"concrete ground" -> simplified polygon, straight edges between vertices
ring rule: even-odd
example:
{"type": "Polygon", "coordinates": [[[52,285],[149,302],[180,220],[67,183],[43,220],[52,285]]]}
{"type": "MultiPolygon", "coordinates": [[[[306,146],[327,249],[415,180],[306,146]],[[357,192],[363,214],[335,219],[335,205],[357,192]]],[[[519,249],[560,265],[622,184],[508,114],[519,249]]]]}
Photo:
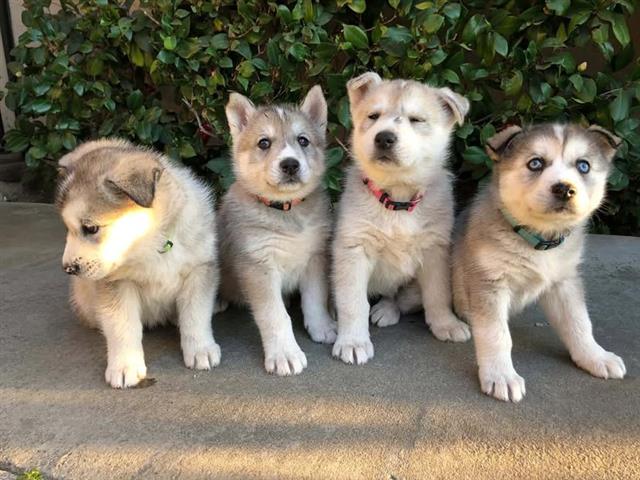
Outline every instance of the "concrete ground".
{"type": "Polygon", "coordinates": [[[222,364],[212,372],[194,372],[183,367],[177,331],[169,327],[145,333],[144,342],[148,371],[158,382],[148,388],[116,391],[104,384],[105,346],[101,335],[78,325],[67,306],[67,279],[60,267],[65,232],[51,206],[32,204],[0,204],[0,471],[18,473],[38,467],[46,478],[101,479],[129,478],[344,479],[621,478],[640,478],[640,238],[591,236],[585,269],[590,308],[598,341],[625,359],[629,376],[621,381],[599,381],[573,366],[565,349],[537,309],[531,309],[512,321],[515,366],[527,382],[527,395],[521,404],[503,404],[479,393],[472,344],[441,344],[430,335],[419,315],[404,318],[399,325],[385,329],[371,328],[377,356],[366,366],[348,366],[331,358],[329,346],[313,344],[304,333],[299,312],[294,315],[296,334],[310,364],[300,377],[278,378],[264,373],[259,335],[247,311],[232,310],[213,319],[215,331],[223,352],[222,364]]]}

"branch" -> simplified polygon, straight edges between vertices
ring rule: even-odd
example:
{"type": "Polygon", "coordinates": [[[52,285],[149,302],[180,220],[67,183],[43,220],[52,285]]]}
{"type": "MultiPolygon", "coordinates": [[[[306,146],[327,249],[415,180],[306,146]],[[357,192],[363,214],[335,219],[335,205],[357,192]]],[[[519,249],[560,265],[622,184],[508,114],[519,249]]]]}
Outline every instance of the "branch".
{"type": "Polygon", "coordinates": [[[187,99],[183,97],[182,100],[183,102],[192,113],[197,121],[198,127],[199,132],[204,134],[212,138],[215,134],[212,130],[206,127],[202,122],[198,113],[193,106],[187,99]]]}

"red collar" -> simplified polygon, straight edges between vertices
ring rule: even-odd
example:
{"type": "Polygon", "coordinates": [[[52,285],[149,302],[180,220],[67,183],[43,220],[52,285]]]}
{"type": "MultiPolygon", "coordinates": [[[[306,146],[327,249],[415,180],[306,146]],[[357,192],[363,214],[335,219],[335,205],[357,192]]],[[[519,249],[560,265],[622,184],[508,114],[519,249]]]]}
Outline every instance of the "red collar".
{"type": "Polygon", "coordinates": [[[257,195],[256,194],[256,198],[262,203],[267,206],[278,210],[285,211],[289,211],[292,207],[297,205],[303,202],[305,198],[299,199],[294,199],[290,201],[283,202],[277,201],[273,201],[261,196],[257,195]]]}
{"type": "Polygon", "coordinates": [[[363,178],[363,182],[378,200],[386,209],[393,210],[407,210],[408,212],[412,212],[423,198],[425,194],[421,193],[417,193],[407,202],[393,201],[388,193],[378,188],[370,178],[363,178]]]}

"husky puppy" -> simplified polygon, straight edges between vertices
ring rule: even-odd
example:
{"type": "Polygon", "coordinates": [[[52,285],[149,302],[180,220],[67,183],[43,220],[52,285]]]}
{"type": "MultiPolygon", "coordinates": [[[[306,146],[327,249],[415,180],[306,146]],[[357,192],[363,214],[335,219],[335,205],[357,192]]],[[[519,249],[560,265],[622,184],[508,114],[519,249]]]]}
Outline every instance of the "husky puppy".
{"type": "Polygon", "coordinates": [[[223,199],[221,210],[220,233],[224,282],[221,289],[222,302],[248,303],[261,334],[267,372],[282,375],[298,374],[307,366],[306,356],[296,342],[283,297],[299,288],[305,327],[313,341],[331,343],[336,339],[336,326],[327,310],[328,282],[325,263],[330,224],[328,197],[320,186],[325,169],[324,154],[327,119],[327,106],[320,87],[315,85],[308,93],[301,106],[254,106],[248,98],[236,93],[231,94],[226,110],[233,143],[233,161],[236,180],[223,199]]]}
{"type": "Polygon", "coordinates": [[[178,166],[165,157],[150,150],[137,147],[123,140],[106,139],[85,143],[60,159],[61,179],[57,194],[57,204],[68,232],[62,263],[65,272],[71,275],[71,302],[78,316],[90,326],[100,328],[106,337],[108,359],[105,379],[113,388],[126,388],[138,384],[147,374],[142,343],[143,326],[150,327],[177,318],[184,361],[188,368],[209,369],[220,363],[220,349],[213,337],[211,319],[218,277],[212,201],[210,190],[184,167],[178,166]]]}
{"type": "Polygon", "coordinates": [[[363,364],[375,355],[368,328],[370,312],[372,321],[380,326],[395,324],[406,301],[403,294],[396,298],[399,289],[417,280],[419,297],[407,304],[424,304],[427,323],[435,337],[441,340],[465,341],[470,338],[469,328],[452,314],[451,303],[449,251],[454,212],[451,177],[446,167],[451,134],[456,124],[462,124],[469,107],[467,99],[446,88],[433,88],[415,81],[403,80],[384,81],[375,73],[369,72],[349,81],[347,86],[353,123],[352,146],[355,164],[347,173],[345,190],[341,199],[333,250],[333,285],[338,317],[338,335],[332,354],[347,363],[363,364]],[[369,296],[382,295],[382,300],[370,311],[369,296]]]}
{"type": "Polygon", "coordinates": [[[515,371],[511,357],[512,343],[508,326],[508,317],[539,298],[549,320],[567,347],[574,362],[594,376],[605,378],[622,378],[626,371],[622,359],[602,348],[594,339],[578,268],[581,262],[587,221],[603,200],[607,177],[620,140],[600,127],[592,126],[586,129],[576,125],[542,124],[523,129],[513,125],[487,141],[486,151],[495,162],[492,181],[477,197],[467,213],[467,219],[455,240],[453,277],[455,310],[472,324],[482,392],[501,400],[519,402],[525,394],[525,382],[515,371]]]}

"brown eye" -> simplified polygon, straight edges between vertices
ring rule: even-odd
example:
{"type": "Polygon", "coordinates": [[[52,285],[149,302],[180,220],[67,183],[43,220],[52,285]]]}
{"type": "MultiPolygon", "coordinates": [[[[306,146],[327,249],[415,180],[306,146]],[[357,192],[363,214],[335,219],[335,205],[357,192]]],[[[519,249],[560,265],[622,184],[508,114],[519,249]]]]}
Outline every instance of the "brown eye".
{"type": "Polygon", "coordinates": [[[426,121],[422,118],[416,117],[409,117],[410,122],[413,123],[422,123],[426,121]]]}
{"type": "Polygon", "coordinates": [[[257,145],[261,150],[265,150],[269,149],[271,145],[271,141],[267,138],[263,138],[261,139],[260,139],[257,145]]]}
{"type": "Polygon", "coordinates": [[[378,113],[372,113],[368,115],[368,118],[375,121],[376,120],[380,117],[380,114],[378,113]]]}
{"type": "Polygon", "coordinates": [[[89,236],[94,235],[99,232],[99,226],[95,225],[82,225],[82,232],[85,236],[89,236]]]}
{"type": "Polygon", "coordinates": [[[297,140],[300,146],[304,147],[303,148],[307,147],[310,143],[309,139],[304,136],[299,136],[297,140]]]}

